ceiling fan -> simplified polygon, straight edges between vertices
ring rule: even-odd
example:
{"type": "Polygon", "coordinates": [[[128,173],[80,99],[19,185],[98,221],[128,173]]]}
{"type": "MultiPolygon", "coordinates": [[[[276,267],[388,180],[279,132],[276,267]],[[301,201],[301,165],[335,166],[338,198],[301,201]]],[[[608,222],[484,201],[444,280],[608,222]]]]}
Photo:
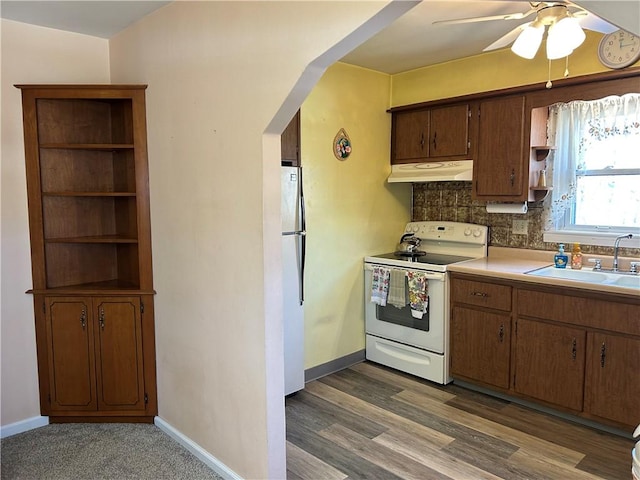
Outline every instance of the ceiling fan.
{"type": "Polygon", "coordinates": [[[531,8],[524,12],[500,15],[435,21],[433,24],[459,24],[498,20],[522,20],[535,14],[535,18],[518,26],[482,50],[489,51],[505,47],[513,42],[512,51],[522,57],[530,59],[534,57],[542,41],[547,26],[547,58],[551,60],[567,56],[584,41],[585,35],[582,28],[603,33],[610,33],[618,29],[617,28],[579,6],[567,1],[557,1],[553,2],[529,2],[531,8]]]}

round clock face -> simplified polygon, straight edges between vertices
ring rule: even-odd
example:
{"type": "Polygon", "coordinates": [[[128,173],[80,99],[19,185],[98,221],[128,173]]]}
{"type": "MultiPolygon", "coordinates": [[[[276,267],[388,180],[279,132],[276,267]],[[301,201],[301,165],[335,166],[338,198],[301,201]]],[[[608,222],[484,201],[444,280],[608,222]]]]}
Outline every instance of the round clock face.
{"type": "Polygon", "coordinates": [[[604,35],[600,42],[598,50],[598,56],[601,63],[606,67],[616,69],[623,68],[632,64],[640,59],[640,37],[623,30],[604,35]]]}

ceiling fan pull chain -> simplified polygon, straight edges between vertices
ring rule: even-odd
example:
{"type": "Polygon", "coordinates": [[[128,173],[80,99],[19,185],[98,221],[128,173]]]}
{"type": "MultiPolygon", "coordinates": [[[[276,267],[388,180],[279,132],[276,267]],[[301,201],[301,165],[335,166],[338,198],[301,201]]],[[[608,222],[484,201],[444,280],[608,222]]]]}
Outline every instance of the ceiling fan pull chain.
{"type": "Polygon", "coordinates": [[[552,88],[551,75],[551,59],[549,59],[548,76],[548,80],[545,86],[548,89],[552,88]]]}
{"type": "Polygon", "coordinates": [[[567,55],[566,60],[564,75],[565,78],[569,76],[569,72],[568,65],[569,58],[567,55]]]}

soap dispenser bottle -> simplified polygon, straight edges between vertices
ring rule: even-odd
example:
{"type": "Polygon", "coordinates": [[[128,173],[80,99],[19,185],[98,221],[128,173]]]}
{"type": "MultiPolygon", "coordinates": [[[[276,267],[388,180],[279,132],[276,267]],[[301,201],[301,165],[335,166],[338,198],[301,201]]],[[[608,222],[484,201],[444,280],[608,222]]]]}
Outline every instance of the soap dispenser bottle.
{"type": "Polygon", "coordinates": [[[564,248],[564,244],[560,243],[562,244],[559,244],[559,248],[558,252],[554,255],[554,263],[556,268],[566,268],[566,267],[568,260],[568,255],[565,253],[564,248]]]}
{"type": "Polygon", "coordinates": [[[580,245],[579,243],[574,243],[573,248],[571,255],[571,268],[574,269],[578,269],[578,270],[582,268],[582,254],[581,250],[580,245]]]}

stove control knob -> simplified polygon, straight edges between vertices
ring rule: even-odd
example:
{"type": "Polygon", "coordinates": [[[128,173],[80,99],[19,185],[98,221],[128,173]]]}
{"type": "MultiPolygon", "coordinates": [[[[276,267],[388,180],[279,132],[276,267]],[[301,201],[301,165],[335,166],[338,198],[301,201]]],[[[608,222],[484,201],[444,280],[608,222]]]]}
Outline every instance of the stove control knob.
{"type": "Polygon", "coordinates": [[[466,236],[470,236],[472,232],[470,228],[466,228],[468,229],[465,229],[464,234],[466,236]]]}
{"type": "Polygon", "coordinates": [[[473,231],[473,236],[476,237],[476,238],[481,236],[481,230],[479,229],[477,229],[473,231]]]}
{"type": "Polygon", "coordinates": [[[411,230],[413,233],[417,233],[419,230],[419,225],[415,224],[413,226],[412,224],[411,230]]]}

